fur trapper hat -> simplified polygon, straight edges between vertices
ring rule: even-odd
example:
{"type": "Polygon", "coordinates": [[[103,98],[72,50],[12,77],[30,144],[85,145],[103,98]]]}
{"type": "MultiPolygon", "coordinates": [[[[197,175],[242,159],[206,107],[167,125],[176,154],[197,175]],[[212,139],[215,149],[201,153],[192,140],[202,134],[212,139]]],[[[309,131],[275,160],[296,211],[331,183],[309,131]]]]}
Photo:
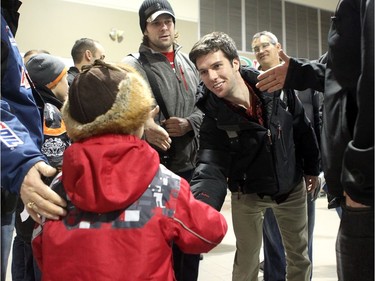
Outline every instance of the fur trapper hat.
{"type": "Polygon", "coordinates": [[[62,109],[62,113],[66,126],[69,137],[74,141],[81,140],[95,135],[112,134],[132,134],[142,126],[149,116],[152,107],[154,103],[149,86],[138,72],[130,66],[122,64],[108,64],[98,59],[93,65],[88,65],[83,67],[83,71],[77,75],[69,89],[69,93],[68,98],[62,109]]]}

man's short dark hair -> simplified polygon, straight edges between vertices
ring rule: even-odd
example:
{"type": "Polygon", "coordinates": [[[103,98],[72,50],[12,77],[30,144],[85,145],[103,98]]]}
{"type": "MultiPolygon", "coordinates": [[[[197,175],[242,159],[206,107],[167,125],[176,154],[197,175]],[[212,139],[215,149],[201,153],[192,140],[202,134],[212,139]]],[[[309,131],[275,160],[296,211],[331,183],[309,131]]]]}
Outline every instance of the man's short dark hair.
{"type": "Polygon", "coordinates": [[[98,43],[98,41],[88,38],[82,38],[77,40],[76,39],[75,43],[72,48],[71,52],[71,56],[73,60],[74,64],[79,63],[82,61],[84,52],[87,50],[88,50],[94,54],[97,50],[96,43],[98,43]]]}
{"type": "Polygon", "coordinates": [[[195,43],[192,49],[189,54],[189,58],[195,65],[198,58],[207,54],[216,52],[220,50],[223,52],[225,57],[231,62],[235,59],[239,59],[239,57],[235,43],[233,39],[226,34],[222,32],[212,32],[202,37],[199,41],[195,43]]]}

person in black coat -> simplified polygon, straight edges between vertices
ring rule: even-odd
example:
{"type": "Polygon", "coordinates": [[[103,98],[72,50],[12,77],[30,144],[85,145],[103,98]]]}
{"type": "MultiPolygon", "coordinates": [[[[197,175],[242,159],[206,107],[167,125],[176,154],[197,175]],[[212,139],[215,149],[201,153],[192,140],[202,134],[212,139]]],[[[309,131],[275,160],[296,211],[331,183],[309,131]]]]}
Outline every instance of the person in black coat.
{"type": "Polygon", "coordinates": [[[278,221],[285,246],[288,264],[287,268],[288,280],[309,280],[311,268],[307,250],[307,210],[306,193],[314,188],[319,172],[319,153],[317,141],[310,123],[306,117],[303,107],[293,91],[287,90],[271,94],[258,91],[255,86],[259,72],[252,68],[241,66],[234,41],[227,34],[215,32],[206,35],[193,46],[189,56],[196,66],[203,82],[198,89],[198,100],[197,105],[205,114],[200,130],[200,141],[197,165],[191,183],[191,188],[195,197],[220,210],[224,201],[228,187],[232,194],[231,198],[233,226],[236,237],[236,252],[233,271],[233,280],[258,280],[259,256],[262,239],[262,224],[263,212],[268,208],[272,208],[278,221]],[[307,178],[307,187],[303,178],[307,178]]]}
{"type": "Polygon", "coordinates": [[[328,51],[325,57],[326,64],[291,58],[282,52],[279,54],[285,63],[269,70],[258,77],[260,81],[257,86],[261,90],[274,91],[283,87],[293,87],[297,89],[313,88],[324,92],[323,125],[321,139],[322,163],[329,194],[342,199],[342,216],[336,244],[337,269],[339,280],[357,280],[359,275],[361,280],[374,280],[374,265],[374,187],[374,0],[343,0],[338,3],[337,9],[333,17],[328,37],[328,51]]]}

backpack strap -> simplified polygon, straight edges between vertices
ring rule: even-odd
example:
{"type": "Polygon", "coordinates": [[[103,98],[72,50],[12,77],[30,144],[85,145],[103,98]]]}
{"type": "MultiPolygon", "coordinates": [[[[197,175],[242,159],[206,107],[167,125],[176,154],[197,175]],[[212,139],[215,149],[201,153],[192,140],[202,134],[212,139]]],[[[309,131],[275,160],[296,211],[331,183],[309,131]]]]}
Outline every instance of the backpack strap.
{"type": "Polygon", "coordinates": [[[149,61],[146,56],[142,53],[133,53],[129,55],[137,59],[142,66],[144,70],[146,73],[151,88],[157,103],[159,106],[165,118],[169,120],[170,116],[167,109],[163,99],[155,77],[155,75],[151,69],[151,66],[149,61]]]}
{"type": "Polygon", "coordinates": [[[296,94],[294,90],[287,89],[283,89],[283,95],[282,99],[280,96],[280,101],[283,102],[286,107],[287,111],[288,111],[293,115],[294,115],[295,107],[295,102],[296,94]]]}

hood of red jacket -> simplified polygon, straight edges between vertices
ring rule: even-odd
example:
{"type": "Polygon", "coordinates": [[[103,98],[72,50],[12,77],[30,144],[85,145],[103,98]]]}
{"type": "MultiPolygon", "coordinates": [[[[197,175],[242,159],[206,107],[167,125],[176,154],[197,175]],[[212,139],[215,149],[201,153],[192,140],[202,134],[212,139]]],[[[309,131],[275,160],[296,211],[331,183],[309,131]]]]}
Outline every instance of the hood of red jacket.
{"type": "Polygon", "coordinates": [[[159,157],[157,152],[144,141],[132,135],[104,135],[94,137],[81,141],[73,143],[64,153],[62,172],[63,172],[63,184],[69,198],[75,206],[86,211],[101,213],[117,210],[125,208],[131,204],[141,196],[151,182],[159,167],[159,157]]]}

